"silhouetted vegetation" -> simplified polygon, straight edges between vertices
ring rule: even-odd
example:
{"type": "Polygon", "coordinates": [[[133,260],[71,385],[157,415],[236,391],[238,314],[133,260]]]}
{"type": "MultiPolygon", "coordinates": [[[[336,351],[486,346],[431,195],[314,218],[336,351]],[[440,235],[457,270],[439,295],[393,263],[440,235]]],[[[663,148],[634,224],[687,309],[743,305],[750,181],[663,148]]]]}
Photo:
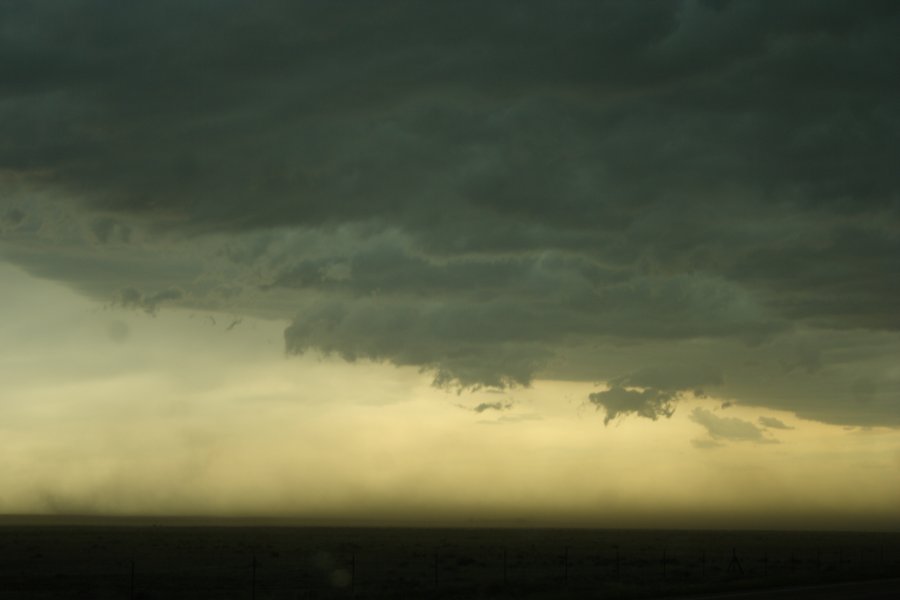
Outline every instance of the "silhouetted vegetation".
{"type": "Polygon", "coordinates": [[[16,598],[256,598],[557,598],[576,593],[579,598],[635,598],[888,577],[900,574],[900,534],[661,531],[601,531],[579,530],[235,527],[6,527],[0,528],[0,591],[16,598]]]}

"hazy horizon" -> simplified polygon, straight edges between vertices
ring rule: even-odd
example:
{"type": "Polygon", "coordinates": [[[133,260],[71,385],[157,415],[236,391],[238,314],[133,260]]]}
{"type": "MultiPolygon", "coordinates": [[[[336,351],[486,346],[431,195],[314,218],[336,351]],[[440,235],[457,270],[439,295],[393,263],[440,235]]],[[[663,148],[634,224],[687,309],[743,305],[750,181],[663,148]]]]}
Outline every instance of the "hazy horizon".
{"type": "Polygon", "coordinates": [[[0,17],[0,515],[302,520],[353,523],[743,529],[900,530],[900,39],[900,3],[750,0],[449,2],[165,1],[134,6],[100,0],[3,4],[0,17]]]}
{"type": "Polygon", "coordinates": [[[801,515],[782,515],[779,520],[761,520],[757,517],[742,518],[726,515],[716,520],[704,519],[681,520],[672,518],[643,521],[635,517],[617,522],[515,518],[511,519],[472,518],[468,519],[426,516],[421,518],[409,517],[311,517],[284,515],[242,516],[222,516],[178,514],[150,514],[126,515],[92,514],[0,514],[0,527],[159,527],[214,527],[317,529],[351,530],[356,529],[523,530],[554,530],[626,532],[630,531],[715,532],[737,532],[869,534],[897,535],[900,531],[900,524],[888,524],[878,515],[868,522],[861,520],[848,520],[846,515],[819,516],[812,519],[803,519],[801,515]],[[840,527],[832,526],[836,521],[840,527]]]}

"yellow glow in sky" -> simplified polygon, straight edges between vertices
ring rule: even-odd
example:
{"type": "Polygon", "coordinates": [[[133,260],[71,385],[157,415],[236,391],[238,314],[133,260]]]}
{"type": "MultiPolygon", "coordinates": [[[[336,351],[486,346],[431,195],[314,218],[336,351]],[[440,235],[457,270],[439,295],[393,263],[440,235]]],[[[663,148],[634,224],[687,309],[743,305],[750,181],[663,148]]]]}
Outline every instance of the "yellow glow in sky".
{"type": "Polygon", "coordinates": [[[230,315],[169,310],[155,316],[98,305],[63,288],[3,266],[7,290],[0,302],[5,318],[0,326],[0,374],[4,383],[0,408],[0,514],[142,514],[283,517],[366,521],[624,526],[796,527],[879,528],[900,526],[900,434],[891,429],[846,428],[799,419],[790,413],[742,406],[722,408],[723,398],[684,398],[670,420],[622,419],[603,426],[603,415],[585,400],[603,384],[538,380],[531,388],[456,393],[431,387],[431,377],[414,369],[309,356],[285,357],[281,336],[285,323],[245,319],[228,331],[230,315]],[[759,439],[739,440],[727,432],[732,419],[755,424],[759,439]]]}

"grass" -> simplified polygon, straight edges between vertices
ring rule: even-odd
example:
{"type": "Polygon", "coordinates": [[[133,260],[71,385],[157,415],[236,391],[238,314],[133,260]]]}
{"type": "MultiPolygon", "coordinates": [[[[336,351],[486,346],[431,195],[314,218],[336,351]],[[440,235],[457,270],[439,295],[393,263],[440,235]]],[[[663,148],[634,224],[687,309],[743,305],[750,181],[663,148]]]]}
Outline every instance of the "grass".
{"type": "Polygon", "coordinates": [[[218,598],[336,598],[517,598],[550,599],[576,596],[582,598],[631,599],[812,584],[893,576],[900,574],[900,534],[861,533],[467,529],[244,527],[56,526],[0,526],[0,598],[218,598]]]}

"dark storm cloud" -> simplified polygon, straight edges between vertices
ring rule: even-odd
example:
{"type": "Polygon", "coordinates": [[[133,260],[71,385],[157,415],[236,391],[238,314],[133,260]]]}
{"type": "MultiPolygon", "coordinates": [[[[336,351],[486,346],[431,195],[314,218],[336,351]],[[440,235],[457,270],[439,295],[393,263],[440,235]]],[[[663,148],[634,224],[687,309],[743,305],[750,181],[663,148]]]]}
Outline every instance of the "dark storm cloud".
{"type": "Polygon", "coordinates": [[[145,294],[134,288],[125,288],[119,291],[116,300],[117,304],[123,307],[140,309],[151,315],[155,314],[159,308],[164,303],[177,301],[183,298],[184,292],[178,289],[171,289],[163,290],[149,294],[145,294]]]}
{"type": "MultiPolygon", "coordinates": [[[[772,193],[766,204],[794,201],[813,211],[821,204],[855,212],[896,205],[892,140],[897,126],[888,92],[897,90],[892,61],[899,49],[889,34],[897,16],[890,4],[874,3],[865,10],[852,3],[727,3],[521,3],[513,10],[503,3],[367,3],[265,2],[255,3],[161,2],[139,8],[96,2],[39,2],[4,7],[8,137],[0,155],[8,167],[38,171],[55,182],[91,192],[87,202],[126,212],[165,213],[189,228],[210,229],[382,218],[421,228],[437,201],[448,217],[516,218],[559,231],[632,226],[648,206],[691,203],[693,196],[752,188],[772,193]]],[[[689,223],[697,213],[665,210],[689,223]]]]}
{"type": "MultiPolygon", "coordinates": [[[[464,386],[526,384],[549,354],[549,349],[534,341],[533,334],[519,328],[519,323],[530,318],[521,306],[509,302],[455,303],[368,299],[344,303],[329,301],[298,316],[285,332],[286,350],[297,353],[313,350],[336,354],[349,361],[361,359],[384,360],[400,365],[423,366],[435,372],[435,383],[439,385],[458,383],[464,386]]],[[[546,327],[538,321],[536,327],[546,327]]]]}
{"type": "Polygon", "coordinates": [[[26,214],[21,209],[15,208],[10,208],[0,219],[0,224],[6,227],[15,228],[19,226],[26,218],[26,214]]]}
{"type": "MultiPolygon", "coordinates": [[[[322,266],[305,262],[290,271],[290,287],[339,293],[340,301],[331,296],[297,316],[285,335],[289,352],[316,348],[352,359],[364,358],[435,367],[445,380],[464,384],[528,383],[553,347],[573,339],[609,335],[635,339],[734,336],[751,341],[764,337],[783,327],[779,320],[770,316],[740,289],[722,280],[691,274],[664,276],[637,276],[624,280],[584,261],[553,255],[466,259],[436,264],[398,254],[385,261],[376,252],[361,260],[353,259],[339,277],[328,275],[322,266]]],[[[681,375],[668,366],[662,372],[642,371],[631,377],[691,379],[694,386],[714,384],[722,375],[697,371],[704,368],[685,365],[681,375]]]]}
{"type": "Polygon", "coordinates": [[[703,389],[709,386],[721,386],[724,382],[722,373],[719,369],[709,365],[672,362],[674,363],[663,366],[646,367],[629,374],[613,379],[613,383],[627,387],[655,388],[671,390],[693,390],[700,396],[703,389]]]}
{"type": "Polygon", "coordinates": [[[107,243],[112,241],[129,242],[131,231],[129,227],[109,218],[97,218],[92,221],[90,225],[91,231],[98,241],[102,243],[107,243]]]}
{"type": "MultiPolygon", "coordinates": [[[[47,1],[0,6],[0,183],[17,191],[3,226],[10,259],[108,299],[125,286],[143,290],[188,289],[180,299],[139,295],[130,305],[147,310],[165,300],[181,304],[221,302],[224,288],[247,290],[228,298],[230,308],[295,319],[284,335],[289,352],[316,351],[430,369],[438,382],[466,386],[522,384],[566,371],[613,386],[590,399],[611,414],[667,415],[680,393],[724,392],[741,401],[792,409],[839,422],[900,421],[898,386],[864,341],[844,355],[812,345],[785,350],[799,330],[808,338],[872,331],[871,348],[900,331],[900,173],[900,40],[900,7],[892,1],[485,2],[155,2],[135,6],[103,0],[47,1]],[[34,250],[35,243],[8,218],[35,189],[79,215],[99,265],[126,247],[221,242],[221,254],[197,267],[196,279],[164,282],[148,264],[124,284],[121,275],[84,283],[71,255],[34,250]],[[698,355],[694,342],[711,340],[718,349],[698,355]],[[559,363],[577,351],[580,370],[559,363]],[[668,352],[640,350],[660,343],[668,352]]],[[[52,250],[53,236],[45,226],[38,237],[52,250]]]]}

